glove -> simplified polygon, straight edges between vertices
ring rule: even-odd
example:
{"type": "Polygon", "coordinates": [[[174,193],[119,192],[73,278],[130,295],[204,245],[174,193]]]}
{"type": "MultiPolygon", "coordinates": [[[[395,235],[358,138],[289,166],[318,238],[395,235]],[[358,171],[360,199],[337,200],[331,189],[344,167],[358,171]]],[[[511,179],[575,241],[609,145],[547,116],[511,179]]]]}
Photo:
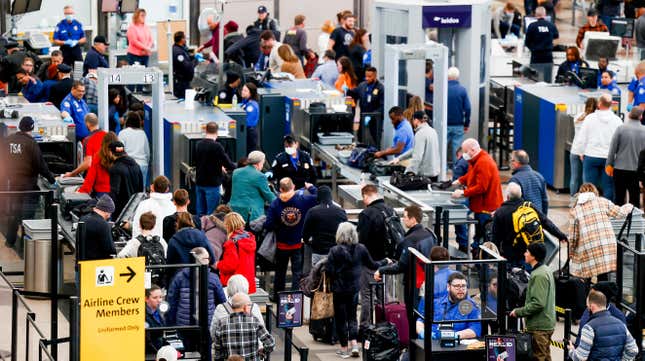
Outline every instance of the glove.
{"type": "Polygon", "coordinates": [[[71,39],[65,40],[64,45],[70,46],[68,47],[72,47],[74,46],[76,42],[73,40],[71,39]]]}
{"type": "Polygon", "coordinates": [[[78,42],[77,40],[73,40],[71,46],[71,47],[75,47],[78,43],[78,42]]]}
{"type": "Polygon", "coordinates": [[[69,124],[73,124],[74,122],[72,117],[70,116],[68,116],[63,119],[63,121],[64,123],[69,124]]]}
{"type": "Polygon", "coordinates": [[[605,171],[608,176],[613,177],[614,171],[614,167],[610,165],[608,165],[605,167],[605,171]]]}
{"type": "Polygon", "coordinates": [[[347,92],[349,89],[347,85],[345,84],[343,84],[342,89],[344,92],[347,92]]]}
{"type": "Polygon", "coordinates": [[[194,57],[197,62],[200,63],[204,62],[205,60],[202,54],[200,53],[196,53],[194,57]]]}
{"type": "Polygon", "coordinates": [[[633,108],[633,104],[627,104],[626,109],[628,112],[632,112],[631,111],[633,108]]]}
{"type": "Polygon", "coordinates": [[[267,179],[273,178],[273,173],[270,171],[268,171],[264,174],[267,179]]]}

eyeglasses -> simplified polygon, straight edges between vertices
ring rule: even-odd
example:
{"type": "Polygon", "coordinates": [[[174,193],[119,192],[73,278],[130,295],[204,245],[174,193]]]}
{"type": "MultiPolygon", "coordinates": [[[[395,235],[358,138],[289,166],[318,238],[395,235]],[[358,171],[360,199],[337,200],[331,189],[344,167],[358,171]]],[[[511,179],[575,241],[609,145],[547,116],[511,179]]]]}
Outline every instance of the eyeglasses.
{"type": "Polygon", "coordinates": [[[451,284],[450,283],[451,287],[458,289],[466,289],[466,284],[451,284]]]}

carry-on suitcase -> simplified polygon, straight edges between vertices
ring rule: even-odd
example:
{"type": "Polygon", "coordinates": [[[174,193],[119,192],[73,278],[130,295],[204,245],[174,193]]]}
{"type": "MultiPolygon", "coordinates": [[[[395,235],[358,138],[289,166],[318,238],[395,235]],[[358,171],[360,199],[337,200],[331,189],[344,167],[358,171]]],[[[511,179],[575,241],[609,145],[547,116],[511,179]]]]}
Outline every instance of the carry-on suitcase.
{"type": "MultiPolygon", "coordinates": [[[[401,344],[399,340],[399,334],[397,326],[394,323],[387,321],[378,322],[376,317],[377,309],[374,304],[376,286],[381,283],[370,283],[370,303],[372,307],[372,324],[368,325],[364,332],[363,351],[363,361],[395,361],[399,359],[400,355],[400,350],[401,344]]],[[[382,315],[381,319],[387,319],[387,311],[385,303],[385,290],[383,285],[383,295],[381,304],[378,312],[382,315]]],[[[403,316],[407,323],[407,317],[404,312],[403,316]]]]}
{"type": "Polygon", "coordinates": [[[309,332],[312,336],[314,340],[320,342],[333,345],[336,341],[334,317],[330,317],[324,319],[316,320],[310,319],[309,324],[309,332]]]}
{"type": "Polygon", "coordinates": [[[580,319],[586,307],[586,299],[588,291],[586,283],[583,279],[569,275],[569,265],[570,257],[569,246],[567,246],[567,250],[568,256],[564,266],[562,266],[561,259],[561,247],[558,251],[558,269],[555,273],[556,295],[556,306],[563,308],[568,308],[572,310],[572,317],[576,320],[580,319]]]}
{"type": "Polygon", "coordinates": [[[398,301],[385,302],[386,295],[385,288],[385,275],[383,275],[383,282],[380,284],[383,288],[383,304],[377,304],[375,307],[376,324],[385,321],[392,323],[396,326],[398,332],[399,340],[403,346],[407,346],[410,340],[409,333],[409,322],[407,316],[406,305],[398,301]]]}

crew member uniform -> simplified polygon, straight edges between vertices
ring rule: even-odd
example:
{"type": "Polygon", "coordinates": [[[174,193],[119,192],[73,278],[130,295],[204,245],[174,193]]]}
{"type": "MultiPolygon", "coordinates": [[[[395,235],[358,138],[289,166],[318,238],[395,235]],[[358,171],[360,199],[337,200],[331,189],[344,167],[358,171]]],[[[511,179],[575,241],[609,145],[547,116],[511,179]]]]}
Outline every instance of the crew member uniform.
{"type": "Polygon", "coordinates": [[[258,133],[257,129],[259,118],[259,105],[255,100],[251,99],[244,99],[242,103],[242,107],[245,111],[247,115],[246,123],[247,125],[247,154],[257,149],[258,137],[258,133]]]}
{"type": "MultiPolygon", "coordinates": [[[[441,298],[434,300],[434,314],[433,318],[435,321],[450,320],[480,319],[480,311],[475,302],[468,296],[464,299],[456,303],[451,302],[448,294],[441,298]]],[[[453,330],[457,332],[468,329],[472,330],[476,334],[477,338],[481,336],[481,322],[455,322],[453,325],[453,330]]],[[[439,324],[433,324],[432,327],[433,338],[437,339],[439,335],[439,324]]]]}
{"type": "Polygon", "coordinates": [[[81,23],[75,19],[70,22],[64,19],[58,23],[53,34],[53,39],[66,42],[67,43],[59,47],[63,55],[63,63],[73,67],[75,61],[83,61],[81,47],[78,43],[78,41],[86,37],[81,23]]]}
{"type": "Polygon", "coordinates": [[[532,67],[539,71],[542,76],[542,80],[548,82],[552,82],[553,56],[553,40],[558,38],[559,34],[557,28],[550,22],[541,18],[529,25],[526,32],[525,39],[525,45],[530,49],[531,53],[530,63],[532,67]]]}
{"type": "Polygon", "coordinates": [[[185,90],[190,88],[190,82],[192,81],[194,74],[194,68],[192,60],[185,47],[174,44],[173,47],[173,95],[178,98],[182,99],[185,98],[185,90]]]}
{"type": "Polygon", "coordinates": [[[75,125],[76,135],[77,141],[81,141],[87,136],[89,135],[89,131],[85,124],[84,118],[89,112],[88,106],[84,99],[77,100],[71,93],[65,97],[61,103],[60,110],[62,112],[64,111],[69,113],[75,125]]]}
{"type": "Polygon", "coordinates": [[[282,152],[277,155],[272,165],[273,178],[279,182],[282,178],[287,177],[291,178],[297,189],[303,188],[305,182],[315,184],[316,180],[316,175],[312,160],[310,156],[307,152],[298,149],[295,158],[292,157],[285,152],[282,152]]]}

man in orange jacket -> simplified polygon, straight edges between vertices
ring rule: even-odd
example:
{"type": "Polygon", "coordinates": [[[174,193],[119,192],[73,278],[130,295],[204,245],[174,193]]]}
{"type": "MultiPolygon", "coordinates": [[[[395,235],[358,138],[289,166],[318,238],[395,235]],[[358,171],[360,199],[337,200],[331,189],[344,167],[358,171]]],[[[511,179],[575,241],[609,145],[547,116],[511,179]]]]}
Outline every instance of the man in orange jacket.
{"type": "Polygon", "coordinates": [[[497,165],[494,160],[486,151],[482,150],[477,140],[470,138],[462,142],[463,157],[469,162],[469,168],[467,173],[458,179],[452,184],[461,185],[466,189],[457,189],[452,194],[453,198],[467,197],[469,201],[469,208],[475,214],[475,218],[478,222],[475,227],[475,233],[472,248],[477,249],[484,235],[484,225],[492,218],[492,214],[503,202],[501,183],[497,165]]]}

